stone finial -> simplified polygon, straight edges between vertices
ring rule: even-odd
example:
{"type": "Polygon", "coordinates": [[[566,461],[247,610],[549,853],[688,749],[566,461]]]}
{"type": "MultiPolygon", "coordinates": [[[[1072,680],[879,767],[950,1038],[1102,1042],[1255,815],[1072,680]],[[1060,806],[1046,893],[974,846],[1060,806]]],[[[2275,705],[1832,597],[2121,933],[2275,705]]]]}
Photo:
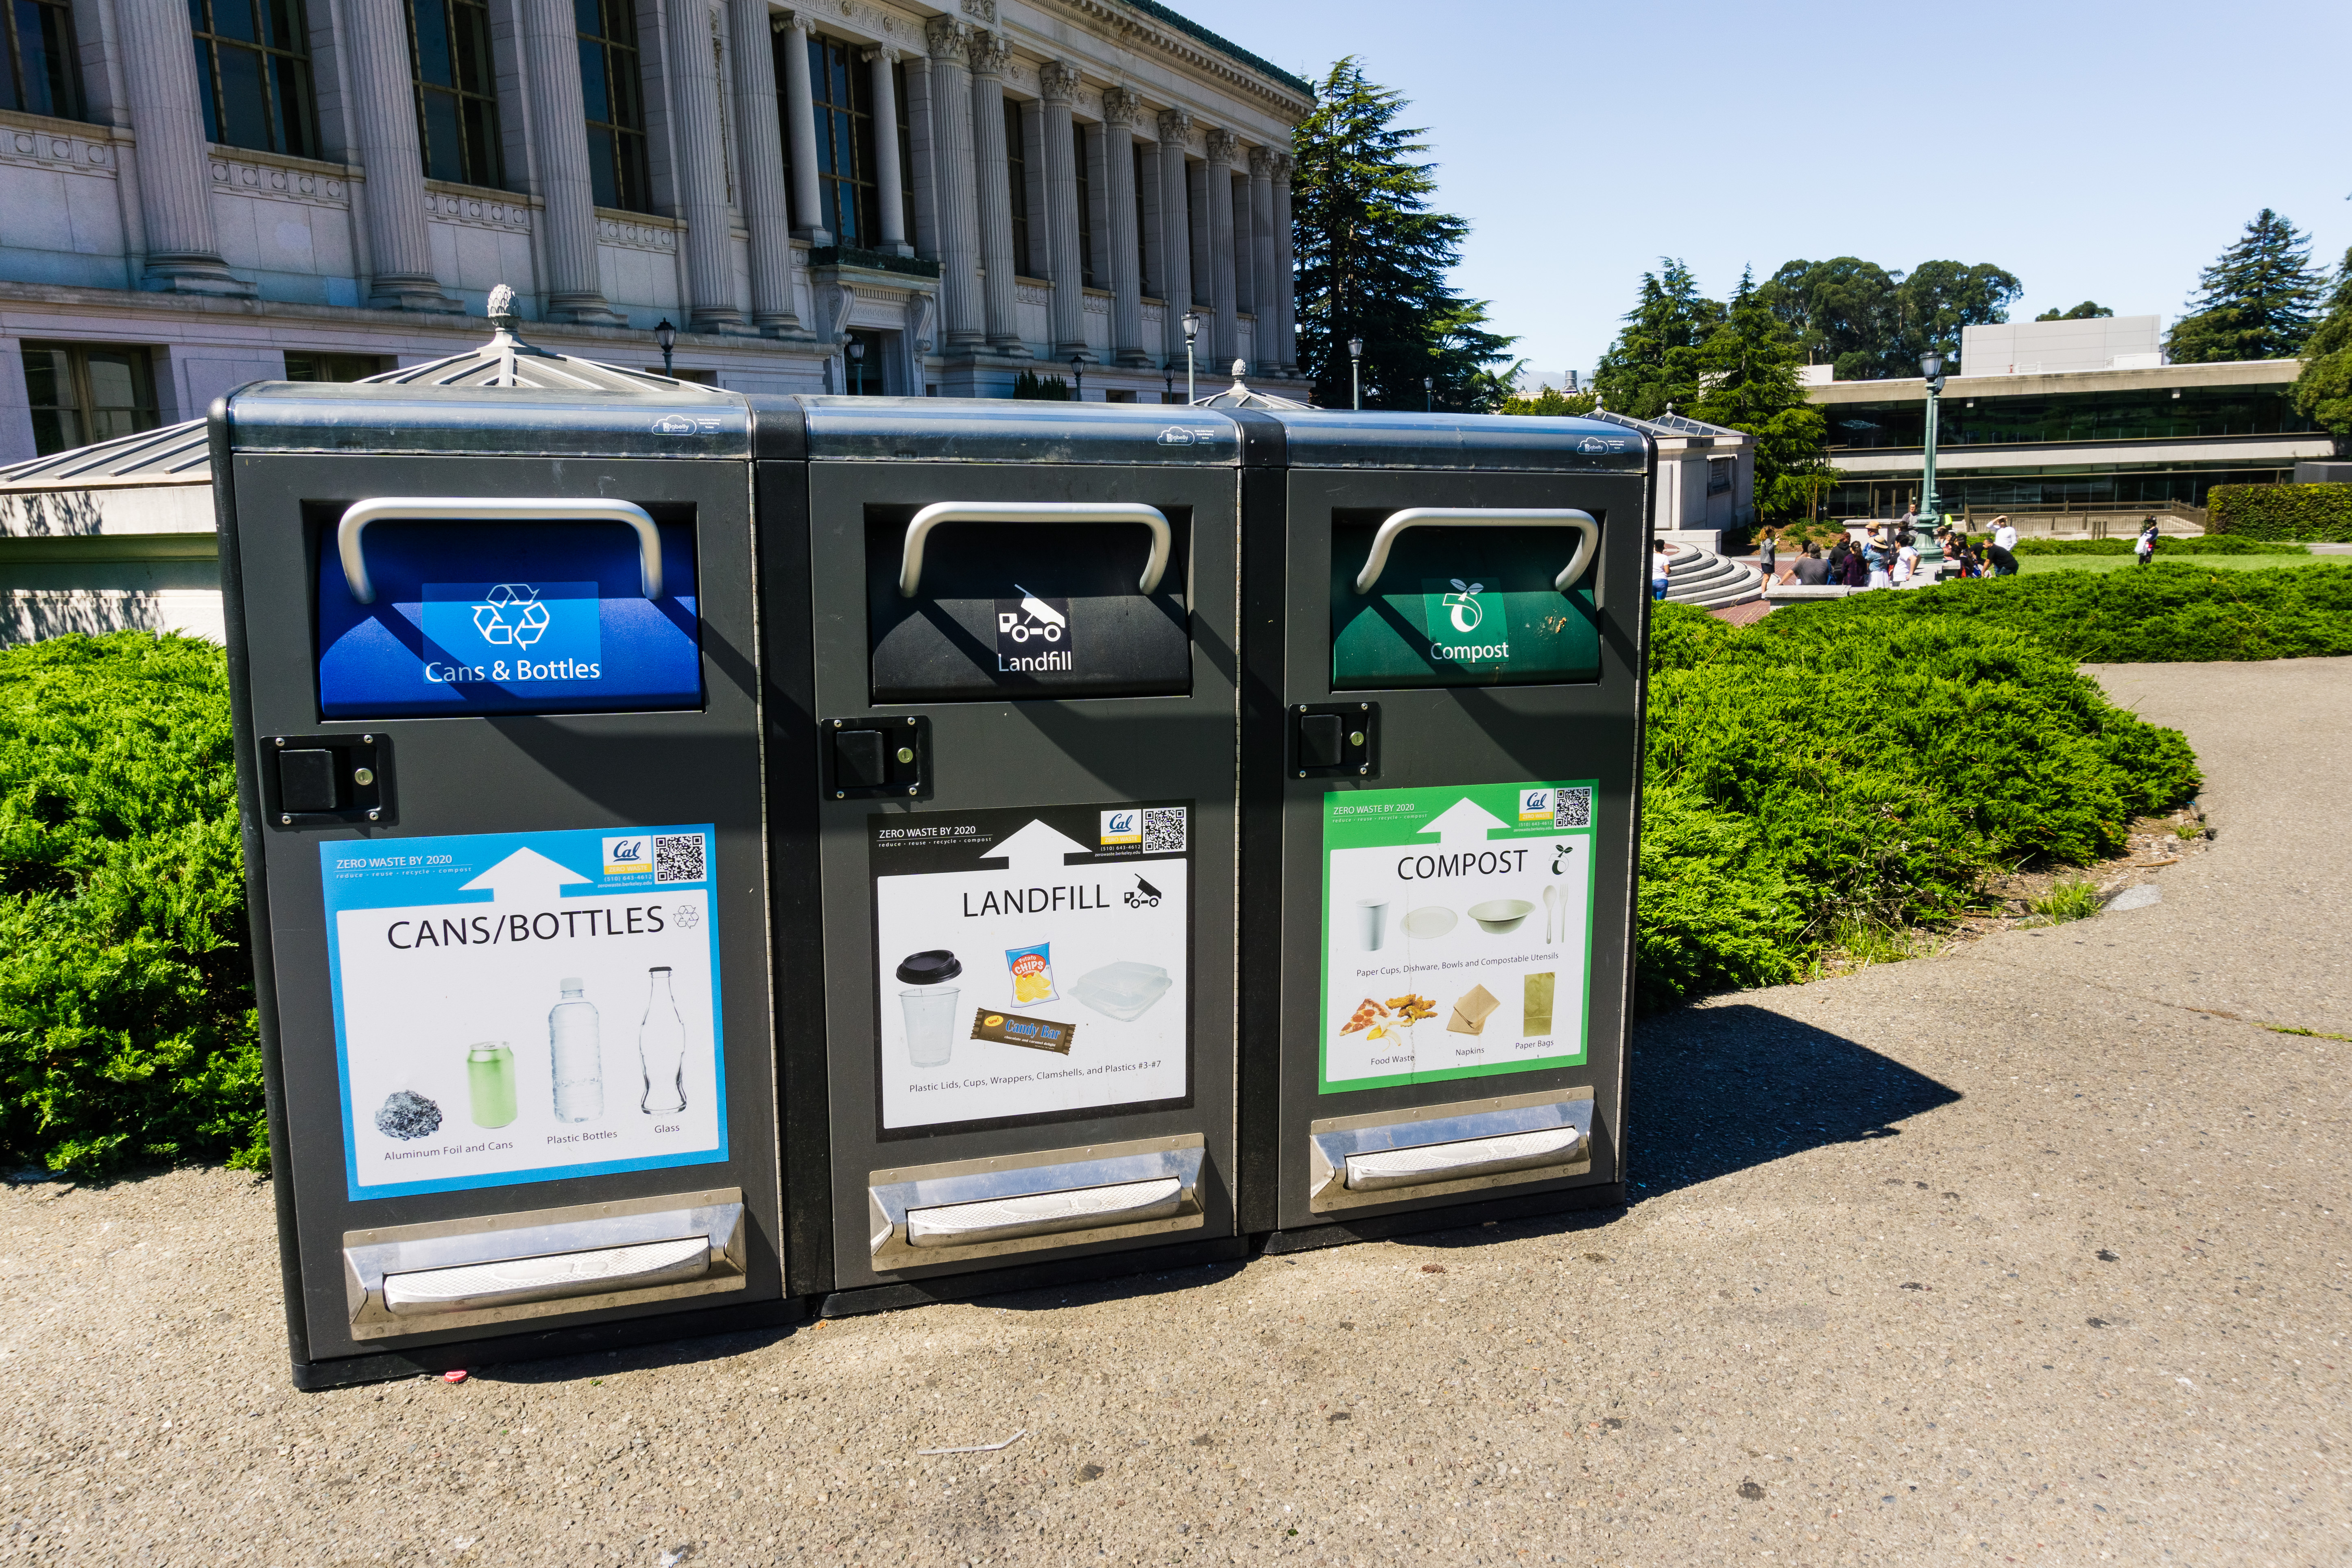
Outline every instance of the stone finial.
{"type": "Polygon", "coordinates": [[[494,327],[501,331],[510,331],[515,321],[515,292],[509,285],[500,282],[489,291],[487,303],[487,313],[494,327]]]}
{"type": "Polygon", "coordinates": [[[1039,69],[1040,96],[1048,103],[1067,103],[1071,99],[1080,84],[1080,73],[1075,65],[1060,60],[1046,61],[1039,69]]]}
{"type": "Polygon", "coordinates": [[[1122,85],[1105,89],[1102,97],[1104,120],[1108,125],[1132,127],[1140,122],[1144,108],[1141,95],[1122,85]]]}

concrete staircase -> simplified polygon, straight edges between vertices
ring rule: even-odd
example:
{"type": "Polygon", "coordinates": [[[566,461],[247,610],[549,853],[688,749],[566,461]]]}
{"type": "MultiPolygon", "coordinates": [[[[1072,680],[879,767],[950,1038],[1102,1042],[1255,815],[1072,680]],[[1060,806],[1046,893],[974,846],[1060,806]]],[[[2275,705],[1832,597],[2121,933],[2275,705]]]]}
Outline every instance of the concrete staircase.
{"type": "Polygon", "coordinates": [[[1667,602],[1708,609],[1720,609],[1753,602],[1764,596],[1762,578],[1759,569],[1699,548],[1676,544],[1672,549],[1667,602]]]}

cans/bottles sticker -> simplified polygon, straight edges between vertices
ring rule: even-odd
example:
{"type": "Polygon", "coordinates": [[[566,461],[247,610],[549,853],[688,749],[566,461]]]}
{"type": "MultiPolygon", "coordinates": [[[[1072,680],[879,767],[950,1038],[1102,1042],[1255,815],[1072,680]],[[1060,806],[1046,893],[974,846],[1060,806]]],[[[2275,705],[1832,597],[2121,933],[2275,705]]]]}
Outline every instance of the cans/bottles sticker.
{"type": "Polygon", "coordinates": [[[329,842],[320,845],[344,1119],[348,1195],[353,1200],[716,1162],[727,1158],[716,921],[710,901],[712,826],[701,825],[329,842]]]}
{"type": "Polygon", "coordinates": [[[1319,1088],[1324,1093],[1579,1065],[1587,1059],[1595,780],[1330,793],[1324,797],[1325,895],[1319,1088]]]}
{"type": "Polygon", "coordinates": [[[1106,1107],[1181,1101],[1189,1092],[1191,904],[1188,803],[1138,803],[871,816],[868,856],[874,890],[881,1128],[886,1131],[973,1122],[1004,1123],[1081,1113],[1106,1107]]]}

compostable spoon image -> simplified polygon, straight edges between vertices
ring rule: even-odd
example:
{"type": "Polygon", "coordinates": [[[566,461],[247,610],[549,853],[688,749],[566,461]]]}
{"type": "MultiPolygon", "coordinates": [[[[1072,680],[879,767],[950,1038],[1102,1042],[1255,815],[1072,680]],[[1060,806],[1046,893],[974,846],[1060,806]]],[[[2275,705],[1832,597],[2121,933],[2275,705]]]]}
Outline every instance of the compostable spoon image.
{"type": "Polygon", "coordinates": [[[1541,891],[1547,913],[1547,943],[1558,941],[1553,930],[1554,912],[1558,890],[1554,885],[1547,884],[1541,891]]]}

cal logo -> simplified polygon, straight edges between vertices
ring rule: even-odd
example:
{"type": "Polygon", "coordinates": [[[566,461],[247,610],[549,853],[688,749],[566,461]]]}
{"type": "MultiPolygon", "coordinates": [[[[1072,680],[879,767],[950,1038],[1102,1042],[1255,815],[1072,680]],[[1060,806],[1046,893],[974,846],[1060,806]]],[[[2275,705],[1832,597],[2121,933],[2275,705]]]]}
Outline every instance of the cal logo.
{"type": "Polygon", "coordinates": [[[1548,788],[1519,791],[1518,820],[1523,823],[1551,823],[1554,815],[1553,792],[1548,788]]]}
{"type": "Polygon", "coordinates": [[[1107,847],[1117,845],[1140,845],[1142,841],[1140,813],[1132,809],[1101,812],[1100,845],[1107,847]]]}
{"type": "Polygon", "coordinates": [[[604,874],[607,877],[649,876],[654,868],[649,839],[645,835],[603,838],[604,874]]]}

